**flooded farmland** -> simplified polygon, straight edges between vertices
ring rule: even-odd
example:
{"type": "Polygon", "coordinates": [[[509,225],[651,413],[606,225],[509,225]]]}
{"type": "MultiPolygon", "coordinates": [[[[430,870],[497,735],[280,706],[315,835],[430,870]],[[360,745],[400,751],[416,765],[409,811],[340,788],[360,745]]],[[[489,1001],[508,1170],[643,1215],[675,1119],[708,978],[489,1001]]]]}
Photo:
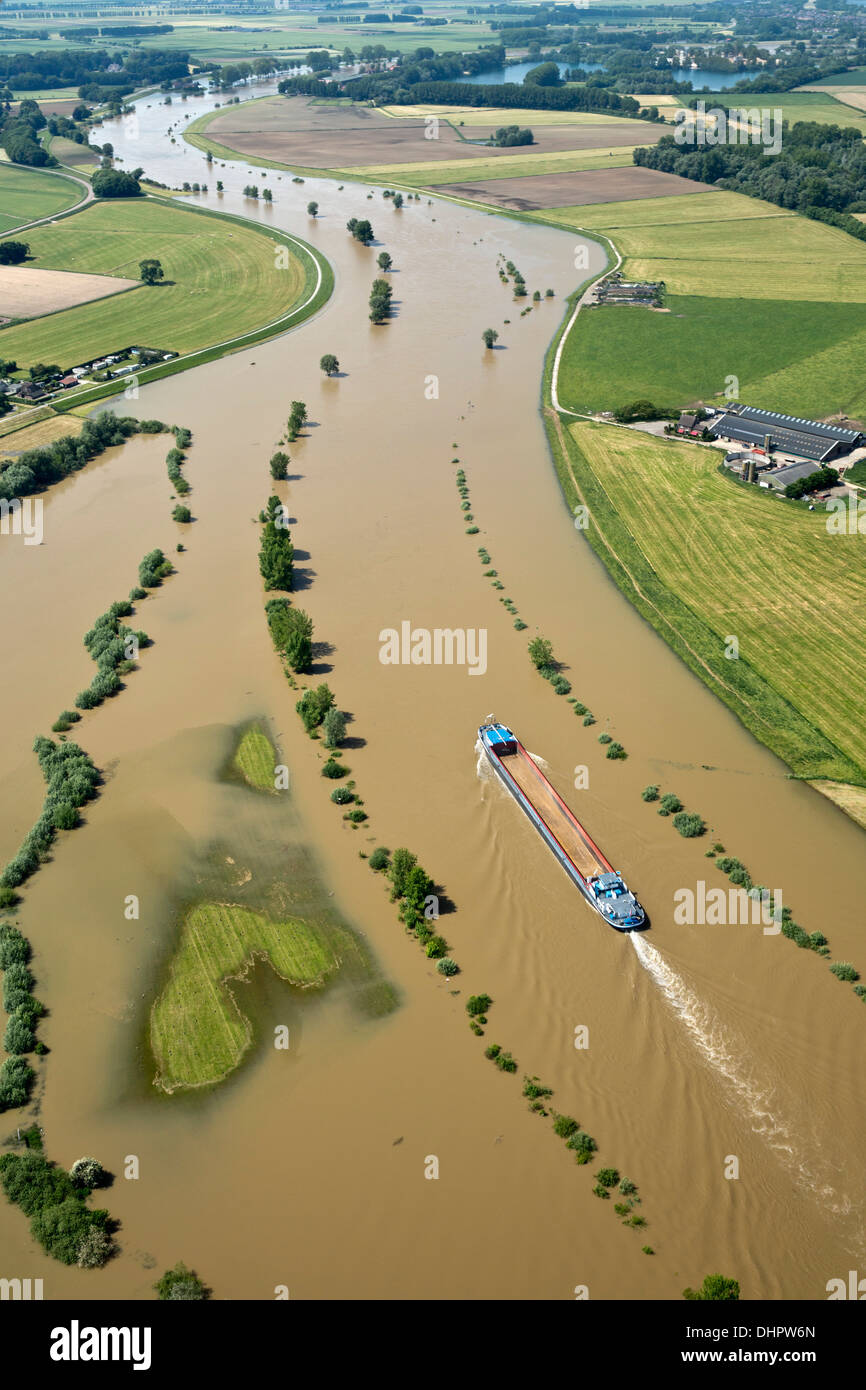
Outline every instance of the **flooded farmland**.
{"type": "MultiPolygon", "coordinates": [[[[260,210],[241,195],[253,164],[220,168],[227,192],[207,205],[265,220],[312,241],[335,266],[336,290],[326,309],[296,332],[151,386],[116,408],[189,426],[195,436],[186,468],[195,518],[172,577],[140,606],[137,620],[154,640],[120,696],[84,718],[74,734],[106,775],[102,793],[28,886],[17,918],[32,943],[47,1046],[35,1095],[49,1156],[65,1164],[92,1152],[118,1177],[104,1201],[120,1222],[121,1256],[96,1273],[65,1268],[41,1255],[19,1210],[0,1204],[0,1240],[17,1270],[45,1278],[45,1298],[145,1298],[158,1271],[184,1259],[225,1299],[271,1298],[281,1284],[296,1298],[568,1298],[584,1283],[594,1299],[674,1298],[713,1268],[736,1274],[746,1298],[815,1298],[863,1252],[863,1006],[816,957],[755,926],[675,926],[673,893],[715,873],[703,849],[717,839],[785,897],[806,930],[824,930],[838,958],[862,959],[862,922],[845,909],[866,891],[862,832],[752,740],[643,623],[607,578],[562,502],[537,409],[543,360],[575,281],[574,236],[424,198],[398,212],[366,187],[269,173],[275,206],[260,210]],[[234,727],[263,715],[291,772],[285,838],[304,847],[335,914],[361,936],[400,1005],[383,1019],[362,1018],[327,994],[299,1017],[298,1049],[257,1048],[229,1082],[193,1098],[155,1093],[141,1025],[177,933],[176,910],[202,846],[257,833],[219,778],[234,727]],[[346,759],[370,819],[353,831],[330,802],[317,746],[306,737],[264,623],[256,517],[273,489],[288,503],[302,605],[327,649],[316,666],[352,719],[346,759]],[[652,931],[630,943],[592,915],[510,799],[479,770],[474,734],[490,710],[514,728],[649,910],[652,931]],[[408,845],[455,908],[440,921],[462,974],[446,981],[406,935],[379,879],[358,852],[408,845]],[[522,1074],[537,1074],[598,1142],[600,1158],[638,1183],[647,1233],[627,1230],[520,1092],[522,1074]],[[417,627],[486,630],[487,670],[380,662],[380,633],[407,621],[417,627]],[[525,640],[544,634],[598,724],[590,730],[531,668],[525,640]],[[683,841],[639,792],[657,782],[704,815],[711,839],[683,841]],[[516,1077],[497,1072],[466,1025],[465,997],[482,990],[494,998],[486,1034],[519,1060],[516,1077]],[[306,401],[312,424],[290,450],[289,482],[272,485],[266,462],[283,433],[291,399],[306,401]],[[366,304],[379,248],[393,255],[395,318],[373,328],[366,304]],[[556,292],[523,318],[496,272],[500,254],[517,264],[529,288],[556,292]],[[528,628],[518,633],[478,559],[482,544],[528,628]],[[466,471],[478,536],[465,535],[453,459],[466,471]],[[348,217],[370,217],[378,240],[368,251],[345,232],[348,217]],[[628,749],[627,762],[608,762],[596,735],[607,730],[628,749]],[[343,375],[325,379],[317,364],[324,352],[338,355],[343,375]],[[127,895],[140,896],[140,920],[124,920],[127,895]],[[123,1179],[126,1156],[139,1157],[139,1178],[123,1179]],[[480,342],[488,325],[500,333],[496,352],[480,342]],[[439,1180],[424,1178],[429,1155],[439,1158],[439,1180]]],[[[3,622],[2,854],[10,856],[40,809],[43,786],[30,746],[93,674],[81,639],[94,617],[133,585],[139,558],[157,544],[172,554],[182,529],[171,522],[163,440],[134,438],[45,495],[44,545],[0,544],[3,622]]],[[[166,112],[143,101],[128,146],[122,121],[104,127],[116,150],[167,184],[202,176],[201,152],[165,141],[166,112]]],[[[261,1032],[298,1006],[271,976],[255,973],[250,1004],[261,1032]]]]}

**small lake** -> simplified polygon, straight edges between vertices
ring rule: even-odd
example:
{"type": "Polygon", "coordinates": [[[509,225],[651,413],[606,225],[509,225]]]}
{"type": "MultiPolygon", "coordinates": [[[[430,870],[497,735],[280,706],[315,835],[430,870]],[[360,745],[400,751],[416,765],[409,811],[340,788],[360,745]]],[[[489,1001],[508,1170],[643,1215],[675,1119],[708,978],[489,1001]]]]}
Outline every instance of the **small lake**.
{"type": "MultiPolygon", "coordinates": [[[[532,60],[508,64],[501,68],[488,70],[462,79],[464,81],[480,85],[492,85],[506,83],[522,83],[526,73],[539,65],[540,60],[532,60]]],[[[598,71],[603,70],[603,65],[596,63],[585,63],[578,65],[586,71],[598,71]]],[[[560,74],[564,77],[570,67],[579,66],[575,64],[558,63],[560,74]]]]}
{"type": "Polygon", "coordinates": [[[719,91],[731,88],[740,80],[754,76],[755,72],[713,72],[702,69],[674,68],[669,71],[674,79],[681,82],[690,81],[695,92],[705,86],[714,91],[719,91]]]}
{"type": "MultiPolygon", "coordinates": [[[[677,68],[668,70],[668,74],[678,81],[690,81],[694,89],[698,90],[705,86],[714,91],[720,91],[731,87],[742,78],[751,76],[751,73],[722,73],[712,72],[702,69],[677,68]]],[[[509,83],[522,83],[527,73],[542,60],[529,60],[510,64],[498,69],[491,69],[460,80],[473,84],[486,85],[509,83]]],[[[586,63],[574,64],[558,63],[560,74],[564,77],[570,67],[579,67],[588,72],[603,71],[605,65],[597,63],[586,63]]],[[[859,0],[860,3],[866,4],[866,0],[859,0]]]]}

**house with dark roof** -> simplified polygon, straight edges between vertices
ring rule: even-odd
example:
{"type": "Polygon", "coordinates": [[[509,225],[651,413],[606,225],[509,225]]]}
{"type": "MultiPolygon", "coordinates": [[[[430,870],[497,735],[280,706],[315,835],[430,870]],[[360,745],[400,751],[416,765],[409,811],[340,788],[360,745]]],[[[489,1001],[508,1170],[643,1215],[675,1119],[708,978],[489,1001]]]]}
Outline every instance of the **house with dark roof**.
{"type": "Polygon", "coordinates": [[[733,441],[766,451],[780,450],[823,464],[845,455],[864,442],[864,436],[858,431],[733,403],[724,413],[710,422],[708,428],[715,438],[733,441]]]}

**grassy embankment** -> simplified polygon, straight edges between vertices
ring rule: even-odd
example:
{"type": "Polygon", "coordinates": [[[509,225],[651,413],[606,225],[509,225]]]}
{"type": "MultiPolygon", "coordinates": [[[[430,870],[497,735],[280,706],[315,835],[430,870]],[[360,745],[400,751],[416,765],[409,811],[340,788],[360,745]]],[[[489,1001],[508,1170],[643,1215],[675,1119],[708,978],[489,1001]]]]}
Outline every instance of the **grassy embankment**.
{"type": "Polygon", "coordinates": [[[0,162],[0,235],[22,224],[68,210],[84,199],[86,191],[71,180],[45,171],[0,162]]]}
{"type": "Polygon", "coordinates": [[[699,399],[722,402],[731,376],[738,380],[734,393],[751,404],[821,419],[839,411],[855,418],[866,413],[866,381],[859,366],[866,344],[866,246],[841,231],[735,193],[714,192],[549,210],[528,217],[553,225],[606,233],[623,253],[625,278],[664,279],[668,312],[605,306],[584,312],[563,353],[558,391],[563,407],[584,413],[615,408],[641,397],[674,408],[699,399]]]}
{"type": "MultiPolygon", "coordinates": [[[[266,227],[253,227],[243,219],[202,209],[181,207],[159,198],[96,203],[68,214],[55,224],[27,232],[35,267],[137,277],[139,260],[153,256],[161,260],[167,283],[155,287],[139,286],[112,298],[57,312],[6,329],[1,340],[5,356],[14,357],[22,368],[39,361],[71,365],[133,343],[178,352],[179,358],[137,372],[139,384],[171,375],[274,336],[300,324],[324,305],[333,290],[333,273],[327,260],[301,240],[266,227]],[[286,250],[279,268],[276,263],[275,244],[286,250]]],[[[61,412],[119,392],[122,381],[72,392],[56,405],[61,412]]]]}
{"type": "Polygon", "coordinates": [[[587,537],[622,591],[674,650],[737,715],[750,731],[787,763],[799,779],[866,786],[866,734],[860,714],[866,694],[866,674],[859,656],[866,633],[866,580],[855,549],[863,538],[827,534],[825,513],[782,502],[758,489],[738,487],[718,472],[717,455],[696,446],[587,422],[570,423],[548,412],[547,425],[559,477],[570,504],[585,502],[591,515],[587,537]],[[739,661],[725,658],[725,637],[736,632],[740,646],[739,661]]]}

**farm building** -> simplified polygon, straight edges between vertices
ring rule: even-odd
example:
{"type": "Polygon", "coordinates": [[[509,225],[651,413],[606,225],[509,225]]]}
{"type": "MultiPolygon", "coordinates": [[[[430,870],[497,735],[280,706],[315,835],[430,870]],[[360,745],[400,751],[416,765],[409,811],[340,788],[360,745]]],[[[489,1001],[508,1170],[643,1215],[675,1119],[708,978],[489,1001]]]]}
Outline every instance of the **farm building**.
{"type": "Polygon", "coordinates": [[[768,451],[783,450],[801,458],[813,460],[817,463],[826,463],[845,455],[864,442],[862,434],[858,431],[746,406],[735,403],[708,425],[710,432],[718,439],[735,441],[768,451]]]}
{"type": "Polygon", "coordinates": [[[804,462],[795,464],[791,464],[764,472],[759,483],[763,487],[783,491],[786,486],[792,483],[801,481],[817,472],[817,465],[813,462],[804,462]]]}

